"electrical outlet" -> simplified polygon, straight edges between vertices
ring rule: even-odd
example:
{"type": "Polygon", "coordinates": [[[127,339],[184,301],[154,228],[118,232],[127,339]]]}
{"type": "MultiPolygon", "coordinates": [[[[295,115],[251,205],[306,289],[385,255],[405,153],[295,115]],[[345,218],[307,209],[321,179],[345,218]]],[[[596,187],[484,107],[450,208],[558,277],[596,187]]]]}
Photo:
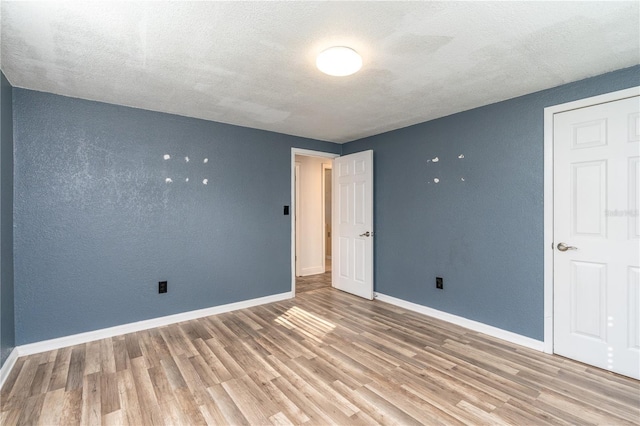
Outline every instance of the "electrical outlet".
{"type": "Polygon", "coordinates": [[[443,289],[443,278],[441,277],[436,277],[436,288],[439,289],[443,289]]]}
{"type": "Polygon", "coordinates": [[[167,293],[168,287],[168,282],[166,281],[160,281],[159,283],[158,292],[161,293],[167,293]]]}

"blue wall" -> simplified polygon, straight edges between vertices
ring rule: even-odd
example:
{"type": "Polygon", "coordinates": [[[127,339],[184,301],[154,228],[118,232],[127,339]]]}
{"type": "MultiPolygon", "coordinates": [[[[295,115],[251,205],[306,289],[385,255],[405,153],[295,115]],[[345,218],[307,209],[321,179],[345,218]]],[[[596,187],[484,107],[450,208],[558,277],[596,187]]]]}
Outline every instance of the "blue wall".
{"type": "Polygon", "coordinates": [[[15,141],[15,344],[23,344],[160,316],[290,291],[290,217],[282,215],[282,206],[290,204],[290,150],[291,146],[345,154],[371,148],[375,151],[376,291],[485,323],[537,339],[543,338],[543,107],[640,84],[640,67],[634,67],[346,144],[339,145],[195,119],[75,99],[21,89],[13,89],[14,142],[11,137],[11,95],[7,99],[4,78],[2,101],[2,275],[2,351],[13,346],[10,286],[5,284],[5,235],[11,232],[11,217],[4,202],[11,203],[10,167],[11,146],[15,141]],[[159,296],[156,282],[169,280],[169,293],[159,296]],[[444,276],[445,290],[435,290],[434,276],[444,276]]]}
{"type": "Polygon", "coordinates": [[[545,107],[639,85],[640,66],[626,69],[457,114],[346,144],[343,148],[343,155],[373,148],[375,181],[375,285],[378,292],[485,323],[539,340],[543,339],[543,112],[545,107]],[[435,276],[444,277],[444,290],[435,290],[435,276]],[[428,162],[437,156],[438,162],[428,162]]]}
{"type": "Polygon", "coordinates": [[[0,70],[0,190],[0,365],[4,364],[15,345],[14,308],[14,280],[13,257],[13,128],[12,99],[12,87],[0,70]]]}
{"type": "Polygon", "coordinates": [[[15,233],[16,329],[17,345],[146,319],[290,291],[290,216],[283,216],[283,205],[290,205],[290,170],[291,146],[340,153],[340,145],[189,118],[82,100],[15,88],[14,92],[15,132],[15,233]],[[168,294],[159,295],[157,288],[160,280],[168,280],[168,294]]]}

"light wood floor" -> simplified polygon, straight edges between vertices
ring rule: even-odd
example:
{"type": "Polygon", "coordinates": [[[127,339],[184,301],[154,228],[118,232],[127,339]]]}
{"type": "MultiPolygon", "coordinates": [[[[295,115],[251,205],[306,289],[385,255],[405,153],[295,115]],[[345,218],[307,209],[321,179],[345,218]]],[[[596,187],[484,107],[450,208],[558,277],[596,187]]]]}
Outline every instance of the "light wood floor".
{"type": "Polygon", "coordinates": [[[331,282],[332,278],[330,268],[326,273],[296,278],[296,294],[298,294],[319,289],[331,287],[331,282]]]}
{"type": "Polygon", "coordinates": [[[2,390],[1,424],[51,425],[102,424],[160,425],[233,424],[273,425],[288,424],[429,424],[514,424],[519,425],[564,424],[638,425],[640,382],[562,358],[543,354],[376,301],[369,302],[326,287],[301,293],[294,299],[20,358],[2,390]]]}

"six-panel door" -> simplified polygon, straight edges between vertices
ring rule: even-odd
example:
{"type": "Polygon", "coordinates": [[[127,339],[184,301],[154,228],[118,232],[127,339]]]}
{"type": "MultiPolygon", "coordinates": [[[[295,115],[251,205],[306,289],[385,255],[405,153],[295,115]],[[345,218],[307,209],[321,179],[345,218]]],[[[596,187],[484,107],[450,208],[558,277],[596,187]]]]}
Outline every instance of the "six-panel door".
{"type": "Polygon", "coordinates": [[[334,265],[332,276],[333,287],[369,299],[373,299],[373,151],[370,150],[336,158],[333,163],[333,229],[334,235],[332,249],[332,257],[338,261],[334,265]]]}
{"type": "Polygon", "coordinates": [[[554,116],[554,352],[593,365],[640,379],[640,264],[640,243],[638,207],[640,184],[640,100],[638,96],[561,113],[554,116]]]}

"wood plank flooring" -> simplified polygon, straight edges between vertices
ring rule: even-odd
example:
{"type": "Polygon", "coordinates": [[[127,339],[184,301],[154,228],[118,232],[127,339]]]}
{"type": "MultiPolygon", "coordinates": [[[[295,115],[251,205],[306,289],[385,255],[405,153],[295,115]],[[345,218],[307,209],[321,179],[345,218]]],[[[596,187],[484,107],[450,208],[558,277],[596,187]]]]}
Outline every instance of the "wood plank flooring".
{"type": "Polygon", "coordinates": [[[298,294],[319,289],[331,287],[331,272],[330,268],[327,268],[327,272],[319,274],[296,278],[296,294],[298,294]]]}
{"type": "Polygon", "coordinates": [[[325,424],[354,425],[392,424],[407,425],[512,424],[516,425],[569,424],[638,425],[640,418],[640,382],[555,356],[550,356],[376,301],[370,302],[326,287],[302,292],[294,299],[19,358],[1,393],[0,424],[5,425],[111,425],[189,425],[212,424],[254,425],[325,424]]]}

